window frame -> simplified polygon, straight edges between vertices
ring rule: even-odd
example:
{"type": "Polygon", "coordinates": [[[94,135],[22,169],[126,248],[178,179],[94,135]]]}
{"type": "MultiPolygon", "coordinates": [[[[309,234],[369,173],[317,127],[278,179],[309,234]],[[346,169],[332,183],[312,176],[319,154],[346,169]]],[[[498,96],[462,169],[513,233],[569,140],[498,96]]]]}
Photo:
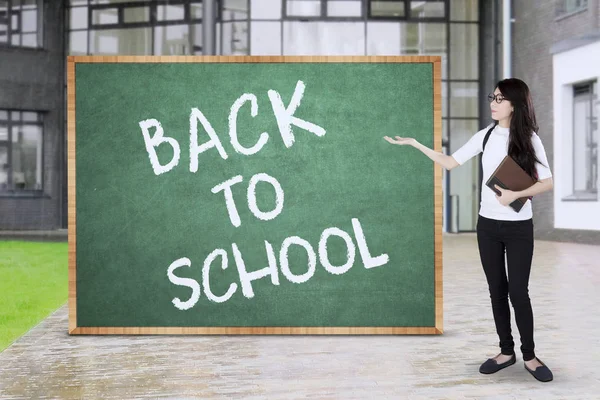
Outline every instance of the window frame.
{"type": "MultiPolygon", "coordinates": [[[[152,28],[156,26],[180,25],[185,24],[202,24],[202,18],[193,18],[190,11],[191,4],[202,4],[204,0],[171,0],[167,3],[161,3],[154,0],[145,2],[130,2],[102,4],[90,4],[80,7],[87,7],[88,26],[85,30],[106,30],[140,28],[152,28]],[[157,12],[158,6],[177,6],[182,5],[184,9],[184,18],[175,20],[166,20],[162,21],[157,19],[157,12]],[[135,22],[124,22],[124,10],[128,8],[149,8],[149,21],[135,22]],[[113,10],[114,8],[117,12],[117,22],[108,24],[93,24],[93,12],[99,10],[113,10]]],[[[216,21],[220,21],[221,7],[221,2],[224,0],[217,0],[217,10],[216,21]]],[[[72,4],[68,8],[75,8],[72,4]]]]}
{"type": "Polygon", "coordinates": [[[592,202],[598,202],[600,198],[598,196],[598,155],[599,139],[597,136],[594,144],[593,135],[594,131],[599,135],[598,119],[598,115],[594,116],[594,112],[598,98],[598,84],[597,80],[591,80],[571,85],[573,100],[571,112],[572,120],[572,139],[571,137],[573,147],[572,152],[572,184],[570,190],[570,194],[562,198],[563,201],[592,202]],[[591,180],[592,187],[581,191],[576,191],[575,186],[576,174],[575,161],[577,158],[575,142],[578,134],[575,129],[576,121],[576,117],[575,112],[577,91],[585,91],[580,94],[589,94],[589,104],[590,116],[589,121],[585,122],[586,126],[585,137],[586,143],[586,150],[591,147],[589,150],[591,154],[585,170],[586,175],[595,169],[596,173],[596,180],[591,180]],[[596,125],[596,129],[594,130],[594,124],[596,125]],[[587,137],[589,131],[591,134],[587,137]],[[594,152],[596,153],[594,158],[594,152]]]}
{"type": "Polygon", "coordinates": [[[308,0],[282,0],[282,20],[287,21],[358,21],[387,21],[418,22],[449,22],[450,6],[449,0],[420,0],[420,2],[429,3],[444,3],[444,17],[430,17],[422,18],[411,16],[410,7],[410,3],[417,0],[311,0],[309,1],[320,2],[320,14],[313,16],[306,16],[288,15],[288,2],[299,2],[308,0]],[[328,2],[334,2],[336,1],[354,1],[361,4],[361,16],[328,16],[328,2]],[[388,2],[403,3],[407,15],[403,16],[376,16],[372,15],[372,4],[374,1],[381,2],[388,2]]]}
{"type": "Polygon", "coordinates": [[[587,11],[589,6],[589,0],[580,0],[582,4],[577,7],[570,9],[567,5],[570,0],[556,0],[555,7],[555,20],[559,20],[587,11]]]}
{"type": "MultiPolygon", "coordinates": [[[[70,1],[67,5],[67,22],[71,24],[71,13],[73,9],[86,9],[87,26],[83,28],[67,28],[67,52],[71,52],[71,45],[70,41],[72,33],[85,33],[86,39],[86,47],[85,54],[90,54],[90,42],[93,32],[105,30],[123,30],[145,28],[151,29],[152,35],[151,54],[155,56],[155,28],[180,25],[184,25],[202,27],[203,18],[193,18],[190,5],[197,4],[203,5],[203,0],[171,0],[167,3],[159,0],[152,0],[140,1],[132,0],[121,3],[101,4],[93,4],[92,0],[83,1],[74,3],[70,1]],[[157,11],[159,5],[184,5],[184,19],[158,21],[157,11]],[[93,24],[93,12],[106,9],[117,10],[117,22],[108,24],[93,24]],[[147,8],[149,15],[148,21],[136,22],[125,22],[125,10],[131,8],[147,8]]],[[[247,9],[243,18],[228,19],[224,17],[227,0],[216,0],[215,9],[215,20],[219,37],[223,38],[223,25],[245,23],[247,47],[244,54],[250,54],[250,0],[246,1],[247,9]]],[[[190,48],[191,54],[203,53],[202,43],[192,43],[190,48]]],[[[217,39],[218,54],[222,54],[223,42],[217,39]]]]}
{"type": "Polygon", "coordinates": [[[7,119],[0,119],[0,126],[6,127],[8,136],[6,140],[0,140],[0,148],[7,148],[7,175],[8,173],[7,182],[8,188],[5,190],[0,190],[0,197],[45,197],[45,170],[44,166],[45,160],[45,114],[43,111],[35,110],[11,109],[0,109],[2,111],[7,112],[7,119]],[[15,189],[13,181],[13,165],[12,161],[13,157],[12,132],[14,126],[30,125],[39,126],[41,131],[41,175],[40,188],[31,190],[29,189],[15,189]],[[24,121],[21,113],[19,120],[15,121],[12,117],[13,112],[23,113],[28,112],[35,113],[37,117],[36,121],[24,121]]]}
{"type": "Polygon", "coordinates": [[[20,4],[18,9],[13,9],[13,0],[4,0],[7,2],[6,17],[0,17],[0,20],[5,18],[7,42],[0,42],[0,48],[8,48],[32,50],[45,50],[44,19],[43,12],[44,0],[36,0],[36,30],[31,32],[23,32],[22,28],[23,24],[22,9],[20,4]],[[23,35],[29,35],[34,33],[37,37],[37,46],[23,46],[23,35]],[[12,15],[17,15],[18,17],[17,29],[13,29],[12,24],[12,15]],[[12,44],[12,35],[19,35],[19,45],[12,44]]]}

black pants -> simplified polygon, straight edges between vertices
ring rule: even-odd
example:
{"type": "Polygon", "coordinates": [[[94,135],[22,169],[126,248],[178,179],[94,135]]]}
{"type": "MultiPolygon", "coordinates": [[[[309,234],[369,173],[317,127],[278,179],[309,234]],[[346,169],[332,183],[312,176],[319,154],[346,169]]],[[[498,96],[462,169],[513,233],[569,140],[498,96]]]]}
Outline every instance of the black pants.
{"type": "Polygon", "coordinates": [[[496,329],[502,354],[509,355],[514,354],[514,343],[511,331],[511,317],[509,305],[509,297],[514,309],[516,322],[521,338],[521,349],[524,361],[528,361],[535,358],[533,334],[534,329],[533,314],[528,291],[528,285],[534,246],[532,219],[520,221],[508,221],[494,220],[479,216],[477,226],[477,236],[481,262],[487,279],[496,329]],[[505,253],[508,266],[508,279],[505,268],[505,253]]]}

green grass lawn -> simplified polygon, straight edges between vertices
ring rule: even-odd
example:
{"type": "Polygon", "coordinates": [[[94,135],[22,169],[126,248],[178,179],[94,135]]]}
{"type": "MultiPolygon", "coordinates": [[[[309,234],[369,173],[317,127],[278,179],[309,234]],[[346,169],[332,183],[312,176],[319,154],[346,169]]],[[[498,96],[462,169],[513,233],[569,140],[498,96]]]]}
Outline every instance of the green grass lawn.
{"type": "Polygon", "coordinates": [[[0,352],[65,303],[68,298],[68,244],[64,242],[42,242],[0,241],[0,352]]]}

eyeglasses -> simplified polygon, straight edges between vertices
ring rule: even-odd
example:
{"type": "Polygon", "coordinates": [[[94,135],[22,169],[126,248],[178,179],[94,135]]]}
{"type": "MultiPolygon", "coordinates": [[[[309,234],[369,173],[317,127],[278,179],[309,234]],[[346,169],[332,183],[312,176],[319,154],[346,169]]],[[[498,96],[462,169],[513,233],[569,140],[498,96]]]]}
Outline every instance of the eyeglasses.
{"type": "Polygon", "coordinates": [[[497,95],[491,94],[488,95],[488,99],[491,103],[491,101],[495,101],[499,104],[506,99],[500,94],[497,95]]]}

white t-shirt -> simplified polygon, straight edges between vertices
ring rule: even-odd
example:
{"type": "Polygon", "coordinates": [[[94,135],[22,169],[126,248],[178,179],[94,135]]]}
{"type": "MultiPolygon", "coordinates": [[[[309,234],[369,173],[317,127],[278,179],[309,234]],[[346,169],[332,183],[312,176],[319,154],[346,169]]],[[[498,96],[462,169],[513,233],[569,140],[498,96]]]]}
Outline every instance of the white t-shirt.
{"type": "MultiPolygon", "coordinates": [[[[499,220],[525,220],[533,217],[531,201],[527,200],[522,209],[518,213],[509,206],[503,206],[496,197],[496,193],[484,184],[490,176],[508,153],[509,128],[503,128],[497,125],[491,133],[486,144],[486,148],[482,158],[483,179],[482,183],[479,215],[487,218],[499,220]]],[[[460,148],[451,155],[460,165],[482,152],[483,140],[492,123],[485,128],[479,131],[474,135],[460,148]]],[[[538,135],[534,132],[532,136],[532,142],[537,158],[542,164],[535,162],[538,175],[538,181],[552,177],[544,147],[538,135]]]]}

